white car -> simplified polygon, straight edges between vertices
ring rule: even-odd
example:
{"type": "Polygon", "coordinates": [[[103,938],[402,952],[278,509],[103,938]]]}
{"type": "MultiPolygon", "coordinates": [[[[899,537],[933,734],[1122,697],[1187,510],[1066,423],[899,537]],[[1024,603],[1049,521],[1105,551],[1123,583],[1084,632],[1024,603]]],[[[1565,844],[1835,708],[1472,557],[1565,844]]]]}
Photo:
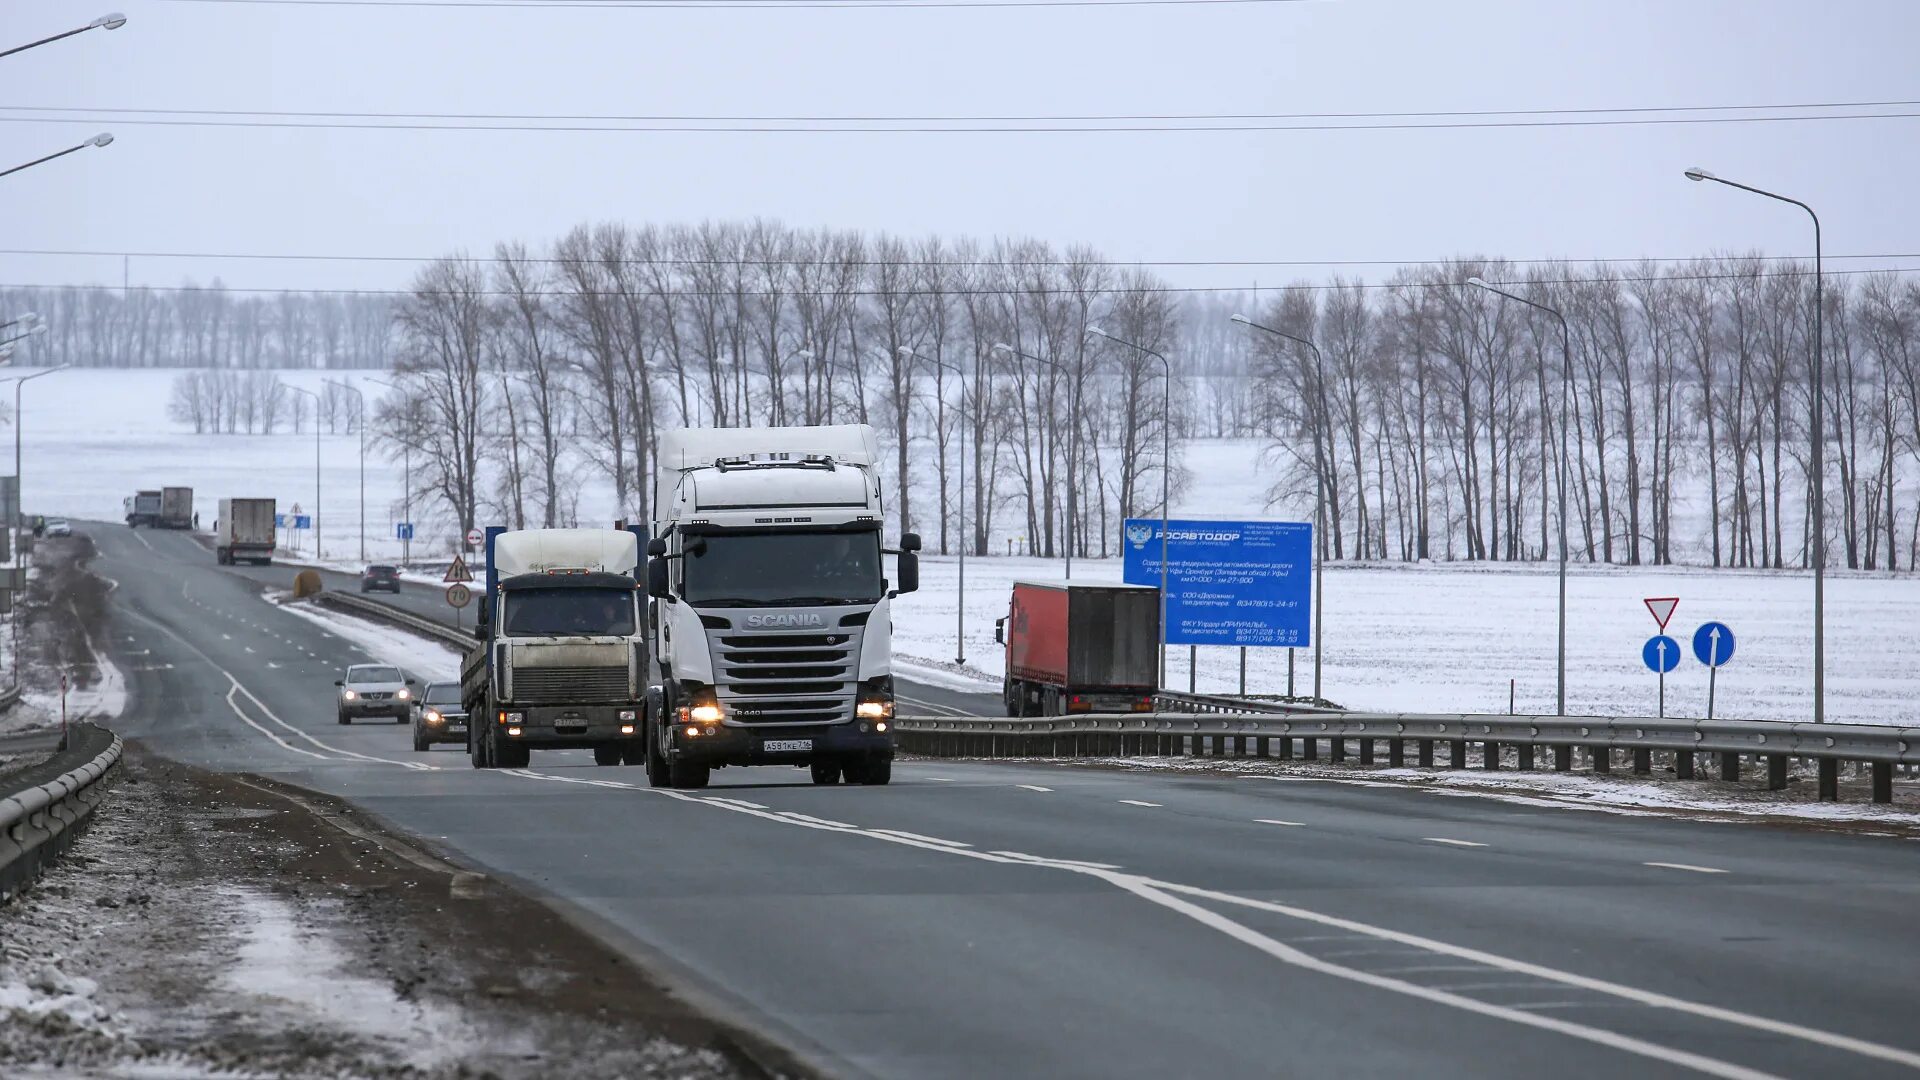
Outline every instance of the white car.
{"type": "Polygon", "coordinates": [[[72,526],[67,519],[54,518],[46,521],[44,531],[45,537],[72,537],[72,526]]]}

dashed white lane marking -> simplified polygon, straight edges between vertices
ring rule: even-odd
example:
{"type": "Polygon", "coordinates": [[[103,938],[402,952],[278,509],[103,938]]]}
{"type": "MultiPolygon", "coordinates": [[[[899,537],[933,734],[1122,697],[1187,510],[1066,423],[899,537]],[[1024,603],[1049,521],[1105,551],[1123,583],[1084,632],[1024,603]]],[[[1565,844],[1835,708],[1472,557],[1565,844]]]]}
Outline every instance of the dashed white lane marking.
{"type": "Polygon", "coordinates": [[[702,801],[750,809],[768,809],[765,805],[744,800],[716,797],[708,797],[702,801]]]}
{"type": "Polygon", "coordinates": [[[948,783],[959,782],[952,778],[927,776],[923,778],[923,779],[935,782],[946,782],[948,783]]]}
{"type": "Polygon", "coordinates": [[[1256,823],[1282,826],[1303,827],[1305,823],[1278,819],[1254,819],[1256,823]]]}
{"type": "Polygon", "coordinates": [[[828,828],[843,830],[857,830],[858,827],[848,823],[815,817],[791,811],[782,811],[778,816],[805,824],[828,828]]]}
{"type": "Polygon", "coordinates": [[[872,832],[953,848],[971,848],[970,844],[927,836],[902,830],[884,829],[873,829],[872,832]]]}
{"type": "Polygon", "coordinates": [[[1770,1080],[1770,1074],[1603,1028],[1546,1017],[1319,959],[1183,898],[1187,896],[1264,911],[1616,997],[1629,1004],[1670,1010],[1798,1039],[1884,1061],[1920,1068],[1920,1053],[1591,978],[1293,906],[1123,873],[1099,864],[1078,863],[1015,852],[981,852],[785,813],[740,809],[677,791],[642,788],[622,782],[594,781],[519,770],[502,770],[500,774],[535,781],[592,784],[709,805],[783,824],[861,836],[987,862],[1030,865],[1087,874],[1216,930],[1290,965],[1461,1010],[1547,1031],[1730,1080],[1770,1080]]]}
{"type": "Polygon", "coordinates": [[[1028,784],[1021,784],[1015,786],[1025,790],[1044,793],[1053,791],[1053,789],[1045,786],[1028,784]]]}
{"type": "Polygon", "coordinates": [[[1427,842],[1469,848],[1483,848],[1489,846],[1483,843],[1440,837],[1423,837],[1427,842]]]}
{"type": "Polygon", "coordinates": [[[1117,801],[1123,804],[1145,807],[1151,807],[1156,808],[1163,805],[1158,803],[1131,799],[1123,799],[1117,801]]]}
{"type": "Polygon", "coordinates": [[[1729,872],[1723,869],[1688,864],[1654,861],[1650,861],[1642,864],[1651,867],[1669,869],[1706,874],[1723,874],[1729,872]]]}

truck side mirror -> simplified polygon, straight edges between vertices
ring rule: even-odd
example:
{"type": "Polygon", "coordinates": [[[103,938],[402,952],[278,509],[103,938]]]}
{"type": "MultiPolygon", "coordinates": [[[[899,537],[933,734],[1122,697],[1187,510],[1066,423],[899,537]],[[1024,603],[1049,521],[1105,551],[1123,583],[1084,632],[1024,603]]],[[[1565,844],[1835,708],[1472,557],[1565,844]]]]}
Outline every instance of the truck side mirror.
{"type": "Polygon", "coordinates": [[[1002,617],[995,620],[995,642],[1002,645],[1006,644],[1005,637],[1005,633],[1006,617],[1002,617]]]}
{"type": "Polygon", "coordinates": [[[922,540],[918,533],[911,532],[904,532],[901,536],[899,549],[903,552],[917,552],[922,550],[922,540]]]}
{"type": "Polygon", "coordinates": [[[917,538],[908,533],[907,538],[903,538],[903,549],[897,558],[897,572],[898,582],[894,594],[903,594],[915,592],[919,587],[919,578],[918,557],[912,549],[904,549],[905,539],[913,539],[917,548],[917,538]]]}
{"type": "MultiPolygon", "coordinates": [[[[647,570],[647,591],[649,596],[656,599],[665,599],[671,596],[668,570],[669,564],[665,556],[651,558],[647,570]]],[[[652,541],[664,545],[663,541],[652,541]]]]}
{"type": "Polygon", "coordinates": [[[666,555],[668,550],[666,539],[657,537],[648,540],[646,548],[646,555],[652,558],[657,558],[666,555]]]}

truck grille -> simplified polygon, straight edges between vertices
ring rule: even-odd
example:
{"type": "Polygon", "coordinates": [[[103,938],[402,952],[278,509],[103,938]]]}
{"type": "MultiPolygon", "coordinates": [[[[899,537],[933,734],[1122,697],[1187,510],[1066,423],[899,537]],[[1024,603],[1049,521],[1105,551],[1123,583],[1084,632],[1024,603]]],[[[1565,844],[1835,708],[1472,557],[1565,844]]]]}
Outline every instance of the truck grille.
{"type": "Polygon", "coordinates": [[[534,704],[574,704],[623,701],[629,698],[628,669],[624,667],[570,667],[537,668],[529,667],[514,667],[512,674],[512,695],[515,703],[534,704]]]}
{"type": "Polygon", "coordinates": [[[857,663],[860,642],[858,633],[776,633],[758,634],[712,633],[718,694],[732,719],[745,724],[795,724],[843,722],[851,718],[857,683],[857,663]]]}

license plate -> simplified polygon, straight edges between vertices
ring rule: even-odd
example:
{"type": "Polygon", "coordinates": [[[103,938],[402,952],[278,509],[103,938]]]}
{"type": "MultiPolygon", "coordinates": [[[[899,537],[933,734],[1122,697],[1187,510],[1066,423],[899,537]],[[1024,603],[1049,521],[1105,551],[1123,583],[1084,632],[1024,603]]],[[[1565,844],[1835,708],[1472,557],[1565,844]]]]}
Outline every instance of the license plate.
{"type": "Polygon", "coordinates": [[[766,752],[774,753],[785,752],[803,752],[812,750],[813,744],[812,739],[789,739],[787,740],[767,740],[762,743],[762,749],[766,752]]]}

